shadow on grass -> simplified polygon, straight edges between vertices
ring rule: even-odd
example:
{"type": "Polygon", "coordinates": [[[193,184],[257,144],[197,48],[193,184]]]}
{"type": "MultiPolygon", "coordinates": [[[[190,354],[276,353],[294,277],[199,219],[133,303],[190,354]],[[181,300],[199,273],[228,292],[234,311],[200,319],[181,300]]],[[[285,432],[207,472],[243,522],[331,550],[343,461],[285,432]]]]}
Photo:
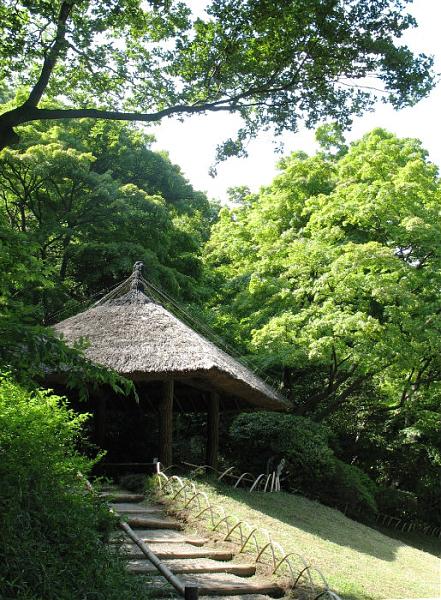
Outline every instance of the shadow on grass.
{"type": "MultiPolygon", "coordinates": [[[[434,555],[438,554],[441,546],[437,540],[429,539],[424,543],[426,536],[416,535],[412,539],[384,529],[374,528],[350,519],[339,511],[298,495],[283,492],[276,494],[253,493],[210,481],[217,491],[222,494],[246,505],[250,508],[310,534],[342,547],[348,547],[362,554],[368,554],[383,561],[394,561],[399,548],[406,545],[411,546],[434,555]]],[[[277,531],[273,531],[274,536],[277,541],[277,531]]]]}
{"type": "Polygon", "coordinates": [[[441,557],[441,539],[431,536],[427,536],[419,532],[404,532],[386,527],[381,525],[375,524],[372,528],[390,538],[392,538],[414,548],[431,554],[438,557],[441,557]]]}

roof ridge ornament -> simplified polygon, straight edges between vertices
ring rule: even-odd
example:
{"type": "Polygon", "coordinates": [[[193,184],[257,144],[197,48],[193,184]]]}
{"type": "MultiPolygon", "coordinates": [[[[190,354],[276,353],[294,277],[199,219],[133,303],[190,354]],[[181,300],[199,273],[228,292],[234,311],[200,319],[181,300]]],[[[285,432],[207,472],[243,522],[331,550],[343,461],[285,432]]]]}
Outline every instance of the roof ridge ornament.
{"type": "Polygon", "coordinates": [[[120,284],[115,287],[114,289],[92,305],[92,308],[105,305],[110,306],[119,306],[129,304],[140,304],[155,303],[144,291],[150,287],[148,283],[143,277],[142,273],[144,266],[142,261],[137,261],[133,266],[132,274],[120,284]]]}
{"type": "Polygon", "coordinates": [[[133,266],[133,271],[131,277],[131,281],[130,290],[133,290],[137,292],[144,292],[145,288],[144,284],[142,280],[142,272],[145,264],[141,261],[136,261],[133,266]]]}

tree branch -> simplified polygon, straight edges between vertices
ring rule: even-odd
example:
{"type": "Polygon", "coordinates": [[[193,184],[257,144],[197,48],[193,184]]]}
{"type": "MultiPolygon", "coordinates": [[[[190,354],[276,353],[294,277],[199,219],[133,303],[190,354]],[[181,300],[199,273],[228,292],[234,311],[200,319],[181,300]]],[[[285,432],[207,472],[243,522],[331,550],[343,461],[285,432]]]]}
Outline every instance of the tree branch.
{"type": "Polygon", "coordinates": [[[415,367],[412,368],[404,384],[401,396],[399,402],[389,406],[379,407],[377,411],[381,413],[390,412],[403,408],[408,400],[412,397],[412,395],[418,391],[421,386],[425,385],[429,385],[434,382],[439,380],[439,375],[437,374],[432,377],[427,376],[426,379],[422,379],[424,374],[430,366],[433,357],[429,357],[422,359],[422,364],[419,370],[417,372],[415,367]],[[412,379],[415,374],[416,371],[416,377],[412,383],[412,379]]]}
{"type": "Polygon", "coordinates": [[[24,123],[39,120],[54,120],[88,118],[123,121],[155,122],[160,120],[165,117],[180,114],[192,114],[207,111],[231,111],[231,106],[227,104],[228,100],[224,100],[224,105],[219,102],[208,103],[201,105],[177,105],[152,113],[142,113],[104,110],[91,108],[77,109],[40,109],[36,107],[29,107],[25,104],[20,107],[0,116],[0,126],[2,120],[7,121],[12,121],[12,127],[24,123]]]}
{"type": "Polygon", "coordinates": [[[38,104],[46,88],[60,52],[65,42],[66,27],[66,23],[72,10],[74,4],[74,0],[64,0],[61,6],[57,22],[57,28],[55,38],[44,60],[43,66],[38,80],[30,93],[28,98],[24,104],[26,106],[36,107],[38,104]]]}
{"type": "Polygon", "coordinates": [[[370,373],[366,375],[363,375],[355,379],[338,395],[334,395],[334,398],[325,407],[320,410],[318,416],[319,420],[322,420],[331,414],[340,406],[345,402],[352,393],[360,387],[362,383],[370,377],[370,373]]]}

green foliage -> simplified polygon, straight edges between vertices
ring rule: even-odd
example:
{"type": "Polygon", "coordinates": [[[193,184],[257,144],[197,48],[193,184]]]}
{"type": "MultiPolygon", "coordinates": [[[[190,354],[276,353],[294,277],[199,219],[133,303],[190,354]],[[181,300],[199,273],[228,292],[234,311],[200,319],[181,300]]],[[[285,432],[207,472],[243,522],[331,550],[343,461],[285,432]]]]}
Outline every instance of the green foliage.
{"type": "Polygon", "coordinates": [[[318,128],[316,132],[315,137],[325,155],[329,158],[339,158],[346,154],[348,150],[348,147],[345,142],[344,131],[339,125],[334,122],[329,124],[323,125],[318,128]]]}
{"type": "Polygon", "coordinates": [[[327,127],[317,133],[323,149],[311,157],[298,151],[280,162],[281,174],[256,197],[223,209],[206,246],[205,261],[214,293],[207,303],[207,312],[220,332],[226,332],[263,372],[279,380],[297,415],[307,415],[330,426],[337,435],[336,455],[368,473],[380,485],[415,492],[422,510],[436,523],[439,506],[436,495],[441,449],[439,434],[441,375],[440,315],[438,298],[441,285],[441,187],[438,173],[418,140],[401,139],[379,128],[347,147],[337,127],[327,127]]]}
{"type": "Polygon", "coordinates": [[[332,156],[320,152],[312,158],[298,152],[281,162],[282,173],[253,203],[222,211],[206,250],[207,265],[227,281],[218,291],[212,306],[226,321],[230,315],[238,336],[261,360],[263,366],[290,371],[317,370],[317,386],[308,397],[292,398],[298,410],[316,413],[319,418],[331,413],[368,382],[373,382],[391,405],[398,403],[402,393],[405,401],[423,386],[441,381],[440,342],[438,334],[439,316],[435,299],[441,281],[440,256],[441,229],[438,217],[440,206],[440,187],[436,169],[428,160],[418,141],[398,138],[382,130],[374,130],[342,155],[332,156]]]}
{"type": "Polygon", "coordinates": [[[238,460],[247,461],[256,461],[256,465],[248,464],[247,469],[261,468],[273,456],[279,460],[284,457],[289,461],[292,470],[291,475],[291,481],[300,484],[321,478],[330,467],[332,460],[332,452],[328,446],[328,433],[326,429],[306,418],[290,415],[266,412],[259,412],[250,414],[244,413],[235,418],[230,428],[230,434],[235,443],[240,447],[247,446],[247,452],[240,455],[238,460]]]}
{"type": "Polygon", "coordinates": [[[414,104],[432,89],[432,59],[423,54],[416,55],[396,41],[416,22],[403,10],[408,0],[353,0],[343,3],[315,0],[274,3],[251,0],[211,0],[204,13],[196,18],[191,14],[191,3],[126,0],[117,3],[104,0],[92,3],[65,0],[49,3],[43,0],[17,4],[9,0],[0,2],[0,36],[3,41],[0,56],[0,78],[18,92],[14,105],[0,116],[0,148],[17,141],[15,126],[34,120],[89,117],[113,119],[156,121],[171,115],[183,116],[210,111],[236,111],[244,122],[235,139],[226,140],[219,150],[219,158],[244,153],[246,139],[273,125],[277,134],[286,129],[295,131],[301,119],[310,127],[322,119],[331,117],[346,125],[353,115],[370,108],[378,97],[398,107],[414,104]],[[378,92],[363,83],[373,72],[383,90],[378,92]],[[61,98],[69,104],[67,109],[54,106],[54,101],[61,98]]]}
{"type": "Polygon", "coordinates": [[[418,511],[418,502],[416,497],[414,494],[394,488],[385,488],[383,487],[378,490],[376,494],[376,501],[380,512],[389,515],[410,520],[416,518],[418,511]]]}
{"type": "Polygon", "coordinates": [[[80,344],[74,349],[68,347],[47,329],[38,324],[42,316],[41,306],[35,304],[35,294],[53,289],[53,283],[49,280],[50,268],[39,259],[35,244],[24,232],[12,230],[3,219],[0,210],[0,267],[3,275],[0,281],[0,366],[2,370],[11,372],[20,381],[32,386],[36,380],[43,381],[51,372],[60,371],[60,364],[66,375],[68,387],[76,387],[82,395],[86,395],[90,388],[104,384],[125,395],[133,391],[131,382],[104,368],[94,365],[82,357],[80,344]]]}
{"type": "Polygon", "coordinates": [[[323,485],[321,489],[320,497],[325,503],[332,504],[334,503],[343,508],[351,514],[364,519],[368,519],[378,512],[376,492],[377,488],[375,484],[361,469],[354,465],[350,465],[338,459],[334,459],[332,469],[324,479],[323,485]]]}
{"type": "Polygon", "coordinates": [[[34,265],[29,265],[28,289],[26,295],[20,289],[18,298],[41,309],[39,318],[51,323],[54,314],[63,309],[65,316],[78,309],[78,305],[125,278],[136,260],[144,260],[148,278],[176,296],[189,297],[195,294],[195,284],[200,277],[201,266],[199,255],[214,216],[213,210],[204,195],[193,190],[177,168],[165,158],[149,149],[150,139],[126,126],[82,120],[63,127],[29,126],[24,129],[22,146],[16,150],[5,149],[0,156],[0,216],[4,229],[21,238],[34,259],[34,265]]]}
{"type": "Polygon", "coordinates": [[[104,503],[93,495],[85,492],[84,483],[78,476],[79,472],[87,474],[93,463],[79,454],[76,449],[79,443],[84,444],[81,431],[87,415],[75,415],[68,407],[64,400],[45,391],[37,391],[30,394],[9,379],[1,379],[0,384],[0,531],[2,597],[26,600],[49,600],[88,597],[99,599],[142,598],[145,593],[134,579],[125,573],[123,561],[105,543],[115,524],[104,503]]]}
{"type": "Polygon", "coordinates": [[[324,427],[306,418],[294,415],[261,412],[250,414],[242,414],[235,418],[230,428],[230,434],[240,467],[245,471],[251,470],[256,474],[264,472],[270,459],[275,466],[283,457],[287,464],[287,484],[292,491],[299,491],[309,497],[317,498],[326,503],[348,509],[350,513],[369,516],[377,511],[374,495],[376,486],[359,468],[344,463],[336,458],[329,445],[330,432],[324,427]]]}

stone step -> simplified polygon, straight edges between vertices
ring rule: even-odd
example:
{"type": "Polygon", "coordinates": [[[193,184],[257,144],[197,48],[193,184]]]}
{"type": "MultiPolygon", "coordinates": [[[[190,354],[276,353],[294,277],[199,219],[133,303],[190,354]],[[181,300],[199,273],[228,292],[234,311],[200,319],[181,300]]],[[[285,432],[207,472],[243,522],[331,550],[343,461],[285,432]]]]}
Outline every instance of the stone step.
{"type": "MultiPolygon", "coordinates": [[[[245,595],[241,595],[241,600],[269,600],[271,596],[259,594],[243,594],[245,595]]],[[[223,600],[237,600],[236,596],[223,595],[225,596],[219,596],[223,600]]],[[[208,598],[211,600],[215,600],[218,596],[203,596],[199,596],[199,600],[207,600],[208,598]]]]}
{"type": "MultiPolygon", "coordinates": [[[[179,544],[186,543],[195,546],[202,546],[208,542],[208,539],[199,537],[186,533],[182,533],[172,530],[160,530],[162,529],[153,530],[137,529],[136,534],[141,540],[147,544],[163,543],[168,544],[179,544]]],[[[123,535],[122,531],[119,533],[111,537],[110,542],[113,543],[119,543],[123,535]]]]}
{"type": "MultiPolygon", "coordinates": [[[[203,574],[185,575],[180,578],[185,586],[198,586],[200,596],[240,596],[259,595],[269,596],[273,598],[279,598],[283,597],[285,593],[282,587],[266,580],[256,577],[245,579],[231,574],[219,573],[214,574],[203,574]]],[[[159,576],[146,577],[146,582],[149,588],[150,593],[160,597],[170,597],[174,592],[174,588],[166,583],[165,579],[159,576]]]]}
{"type": "MultiPolygon", "coordinates": [[[[243,577],[248,577],[255,574],[256,568],[254,564],[243,564],[237,563],[219,562],[215,560],[207,559],[199,559],[175,560],[163,560],[164,564],[175,574],[189,573],[193,574],[226,573],[236,575],[243,577]]],[[[127,568],[131,573],[140,574],[158,574],[157,568],[146,559],[142,560],[132,560],[128,562],[127,568]]]]}
{"type": "MultiPolygon", "coordinates": [[[[154,543],[148,545],[153,553],[160,559],[187,559],[208,558],[223,561],[228,561],[233,559],[233,553],[226,550],[221,550],[206,548],[199,548],[189,544],[168,544],[154,543]]],[[[132,559],[142,559],[146,557],[135,544],[125,544],[122,548],[126,556],[132,559]]]]}
{"type": "Polygon", "coordinates": [[[121,502],[116,503],[110,502],[110,507],[116,512],[120,514],[132,513],[133,514],[160,514],[164,513],[164,509],[158,505],[154,505],[144,506],[141,504],[121,502]]]}
{"type": "Polygon", "coordinates": [[[170,544],[179,544],[183,543],[198,547],[202,547],[209,541],[205,538],[193,537],[184,533],[181,536],[177,531],[163,530],[137,530],[137,534],[144,543],[149,544],[155,544],[159,543],[170,544]],[[176,537],[171,535],[177,533],[176,537]],[[158,534],[165,534],[162,536],[158,534]]]}
{"type": "Polygon", "coordinates": [[[165,530],[182,530],[183,526],[180,522],[170,519],[158,516],[152,515],[146,517],[133,515],[128,515],[125,520],[128,524],[128,525],[134,529],[146,529],[153,530],[158,529],[165,530]]]}
{"type": "Polygon", "coordinates": [[[120,489],[116,484],[108,483],[110,484],[99,484],[98,488],[97,488],[99,492],[116,492],[121,491],[121,487],[120,489]]]}
{"type": "Polygon", "coordinates": [[[143,494],[135,494],[130,492],[116,491],[115,492],[111,491],[103,491],[105,492],[100,492],[99,496],[106,499],[110,502],[117,503],[138,503],[144,500],[145,498],[143,494]]]}

